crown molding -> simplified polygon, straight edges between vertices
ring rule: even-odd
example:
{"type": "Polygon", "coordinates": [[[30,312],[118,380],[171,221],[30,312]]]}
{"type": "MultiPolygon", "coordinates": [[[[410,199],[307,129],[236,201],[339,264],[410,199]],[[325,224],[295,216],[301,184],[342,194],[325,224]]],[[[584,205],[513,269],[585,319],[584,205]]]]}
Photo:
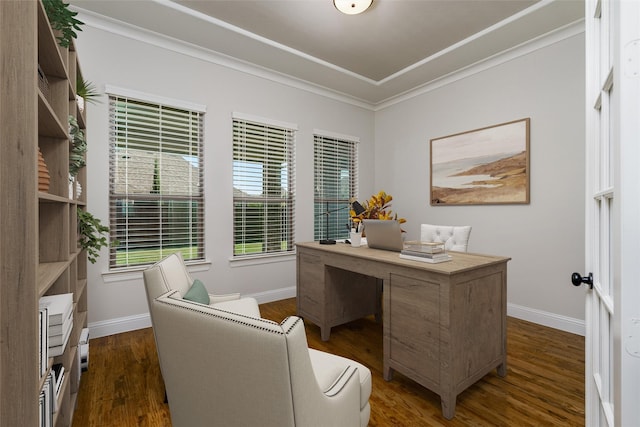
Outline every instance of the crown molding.
{"type": "Polygon", "coordinates": [[[557,30],[528,41],[508,50],[489,57],[430,82],[424,84],[375,104],[374,108],[375,112],[384,109],[396,104],[432,91],[452,83],[456,81],[464,79],[472,75],[477,74],[524,56],[571,38],[584,34],[585,29],[584,24],[584,18],[557,30]]]}
{"type": "Polygon", "coordinates": [[[239,59],[158,33],[89,11],[75,7],[74,10],[78,12],[78,17],[87,27],[96,29],[178,53],[253,76],[299,89],[342,102],[370,110],[373,110],[374,104],[370,102],[316,84],[239,59]]]}
{"type": "MultiPolygon", "coordinates": [[[[372,102],[311,82],[206,48],[90,11],[77,7],[73,8],[79,12],[78,18],[84,22],[86,26],[175,52],[256,77],[281,84],[372,111],[379,111],[399,103],[484,71],[562,41],[584,33],[584,18],[507,50],[488,57],[436,79],[417,86],[377,102],[372,102]]],[[[377,82],[359,76],[361,83],[366,83],[374,91],[398,77],[435,58],[430,57],[389,77],[377,82]]],[[[350,78],[359,78],[351,73],[305,54],[305,59],[315,62],[320,67],[331,66],[333,71],[343,72],[350,78]]],[[[162,1],[157,4],[167,5],[181,13],[183,8],[170,1],[162,1]]],[[[210,17],[205,18],[213,24],[230,26],[210,17]]],[[[283,48],[282,46],[274,46],[275,42],[267,41],[274,47],[283,48]]],[[[299,53],[287,48],[289,53],[295,54],[299,53]]],[[[191,15],[199,13],[187,9],[191,15]]]]}

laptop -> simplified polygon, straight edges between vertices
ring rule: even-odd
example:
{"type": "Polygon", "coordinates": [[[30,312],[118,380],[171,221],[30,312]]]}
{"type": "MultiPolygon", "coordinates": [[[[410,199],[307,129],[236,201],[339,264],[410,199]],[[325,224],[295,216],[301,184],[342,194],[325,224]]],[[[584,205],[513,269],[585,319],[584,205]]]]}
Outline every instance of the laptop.
{"type": "Polygon", "coordinates": [[[403,248],[402,232],[399,221],[393,220],[386,220],[364,219],[363,222],[368,248],[380,249],[400,252],[403,248]]]}

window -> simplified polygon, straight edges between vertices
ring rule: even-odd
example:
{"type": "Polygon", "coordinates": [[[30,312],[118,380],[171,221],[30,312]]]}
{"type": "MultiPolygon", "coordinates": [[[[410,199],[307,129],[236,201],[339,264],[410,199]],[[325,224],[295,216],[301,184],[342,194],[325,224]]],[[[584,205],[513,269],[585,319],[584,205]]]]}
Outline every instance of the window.
{"type": "Polygon", "coordinates": [[[109,208],[111,236],[118,240],[117,245],[112,245],[110,253],[110,268],[143,265],[153,263],[174,252],[180,251],[185,260],[204,260],[203,136],[203,107],[200,112],[114,94],[109,94],[110,148],[110,175],[109,208]]]}
{"type": "Polygon", "coordinates": [[[350,218],[349,212],[351,199],[357,196],[357,180],[358,172],[357,168],[358,144],[357,139],[346,137],[333,137],[314,134],[314,240],[348,238],[350,218]]]}
{"type": "Polygon", "coordinates": [[[233,126],[233,158],[234,244],[233,253],[234,257],[251,257],[269,254],[285,254],[294,252],[294,207],[295,201],[294,140],[295,126],[291,125],[272,124],[245,118],[234,113],[233,126]]]}

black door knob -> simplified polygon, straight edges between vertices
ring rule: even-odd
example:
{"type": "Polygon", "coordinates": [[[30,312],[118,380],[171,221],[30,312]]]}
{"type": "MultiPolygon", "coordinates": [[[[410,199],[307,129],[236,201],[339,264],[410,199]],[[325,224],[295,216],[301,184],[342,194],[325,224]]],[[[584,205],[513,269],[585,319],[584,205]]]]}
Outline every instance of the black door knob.
{"type": "Polygon", "coordinates": [[[589,272],[589,275],[584,277],[580,274],[576,272],[574,272],[571,277],[572,284],[575,286],[579,286],[584,283],[588,285],[591,290],[593,287],[593,274],[589,272]]]}

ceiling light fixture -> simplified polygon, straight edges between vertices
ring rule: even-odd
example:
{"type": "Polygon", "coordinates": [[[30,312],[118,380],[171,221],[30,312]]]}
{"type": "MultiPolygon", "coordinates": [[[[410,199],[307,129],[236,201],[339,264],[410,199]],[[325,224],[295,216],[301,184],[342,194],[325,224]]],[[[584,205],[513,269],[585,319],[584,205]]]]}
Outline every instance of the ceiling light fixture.
{"type": "Polygon", "coordinates": [[[358,14],[363,12],[369,8],[373,0],[333,0],[334,6],[341,12],[345,14],[352,15],[358,14]]]}

